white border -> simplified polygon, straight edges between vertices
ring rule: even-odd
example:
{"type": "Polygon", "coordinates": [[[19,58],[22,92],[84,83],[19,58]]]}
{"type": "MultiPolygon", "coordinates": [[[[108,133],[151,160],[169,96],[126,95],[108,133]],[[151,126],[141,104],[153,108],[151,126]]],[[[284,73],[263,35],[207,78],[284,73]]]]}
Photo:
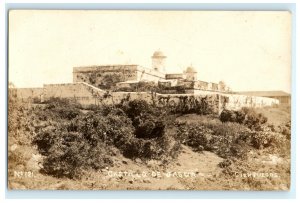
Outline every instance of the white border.
{"type": "MultiPolygon", "coordinates": [[[[2,43],[2,49],[0,50],[1,58],[0,74],[1,78],[1,89],[0,93],[1,99],[1,103],[0,107],[1,113],[1,119],[0,126],[2,134],[1,139],[1,155],[0,162],[1,160],[0,174],[1,192],[0,194],[1,202],[5,201],[14,202],[19,200],[5,199],[5,194],[6,182],[4,174],[6,173],[5,162],[5,156],[4,156],[6,148],[5,135],[6,137],[6,104],[5,99],[6,101],[5,67],[6,50],[5,45],[6,45],[5,32],[5,3],[106,3],[105,1],[89,0],[85,1],[79,0],[67,1],[65,0],[61,1],[57,0],[47,1],[41,1],[33,0],[24,2],[20,0],[8,0],[4,1],[1,1],[0,5],[1,13],[0,11],[1,19],[1,30],[0,34],[2,43]]],[[[239,0],[231,1],[218,1],[214,0],[208,1],[190,1],[160,1],[156,0],[152,1],[126,1],[128,2],[111,0],[109,3],[163,3],[218,3],[296,3],[296,10],[299,11],[300,7],[296,0],[291,1],[291,0],[282,1],[278,0],[268,0],[258,1],[260,0],[244,1],[239,0]]],[[[37,199],[32,200],[30,199],[26,199],[21,202],[38,202],[42,201],[49,202],[56,201],[58,200],[44,199],[41,200],[37,199]]],[[[296,127],[296,131],[298,135],[299,129],[299,109],[297,105],[295,114],[297,122],[296,127]]],[[[282,200],[264,200],[250,199],[248,200],[242,200],[246,202],[259,201],[267,202],[270,201],[275,202],[279,201],[282,202],[282,200]]],[[[296,33],[299,33],[299,29],[300,25],[299,15],[296,15],[296,33]]],[[[294,93],[298,88],[299,70],[298,72],[296,68],[296,79],[294,93]]],[[[299,157],[299,152],[298,148],[300,139],[298,137],[296,145],[296,154],[298,154],[297,158],[299,157]]],[[[223,202],[240,202],[240,200],[224,199],[226,200],[220,200],[223,202]]],[[[137,202],[143,201],[147,202],[154,201],[152,200],[139,200],[126,200],[124,201],[137,202]]],[[[299,175],[296,175],[296,188],[299,188],[299,175]]],[[[299,40],[296,39],[296,51],[299,47],[299,40]]],[[[296,163],[296,169],[300,167],[297,159],[296,163]]],[[[299,94],[296,94],[296,101],[299,101],[299,94]]],[[[299,52],[296,52],[296,58],[299,58],[299,52]]],[[[205,200],[210,202],[214,202],[216,200],[205,200]]],[[[285,200],[288,201],[295,202],[296,199],[292,200],[285,200]]],[[[100,201],[98,200],[83,200],[86,201],[100,201]]],[[[71,200],[73,202],[77,202],[81,200],[71,200]]],[[[58,201],[71,201],[63,199],[58,201]]],[[[115,200],[104,200],[110,202],[115,200]]],[[[183,200],[177,200],[181,202],[183,200]]],[[[200,200],[194,200],[198,202],[200,200]]],[[[297,66],[297,62],[295,65],[297,66]]]]}

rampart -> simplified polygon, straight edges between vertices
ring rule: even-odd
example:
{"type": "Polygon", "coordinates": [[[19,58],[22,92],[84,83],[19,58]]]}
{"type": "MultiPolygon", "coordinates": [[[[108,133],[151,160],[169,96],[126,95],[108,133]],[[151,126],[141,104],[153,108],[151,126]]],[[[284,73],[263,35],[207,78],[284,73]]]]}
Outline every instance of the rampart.
{"type": "Polygon", "coordinates": [[[206,98],[210,105],[211,105],[215,112],[217,112],[224,108],[233,110],[237,110],[243,107],[257,107],[272,106],[280,103],[278,100],[273,98],[250,96],[237,94],[200,90],[194,91],[190,93],[180,94],[163,94],[152,92],[121,92],[105,91],[83,82],[76,83],[54,84],[44,85],[44,88],[39,88],[39,90],[35,90],[36,88],[25,90],[21,90],[19,94],[23,98],[25,98],[21,92],[26,92],[26,95],[40,95],[42,91],[43,98],[45,101],[52,97],[67,98],[76,101],[81,104],[84,105],[116,104],[122,102],[122,100],[128,100],[141,99],[146,101],[149,103],[154,103],[161,106],[168,106],[170,107],[175,106],[179,103],[186,102],[200,101],[202,98],[206,98]]]}

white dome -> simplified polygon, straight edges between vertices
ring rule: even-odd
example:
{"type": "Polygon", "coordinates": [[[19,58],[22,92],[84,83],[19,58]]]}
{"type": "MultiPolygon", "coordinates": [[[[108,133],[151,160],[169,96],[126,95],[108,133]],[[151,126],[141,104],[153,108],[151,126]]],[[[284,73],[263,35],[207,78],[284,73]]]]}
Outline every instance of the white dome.
{"type": "Polygon", "coordinates": [[[159,50],[154,52],[152,57],[166,57],[162,51],[159,50]]]}
{"type": "Polygon", "coordinates": [[[194,67],[190,66],[188,68],[187,66],[186,72],[189,73],[197,73],[197,72],[194,67]]]}

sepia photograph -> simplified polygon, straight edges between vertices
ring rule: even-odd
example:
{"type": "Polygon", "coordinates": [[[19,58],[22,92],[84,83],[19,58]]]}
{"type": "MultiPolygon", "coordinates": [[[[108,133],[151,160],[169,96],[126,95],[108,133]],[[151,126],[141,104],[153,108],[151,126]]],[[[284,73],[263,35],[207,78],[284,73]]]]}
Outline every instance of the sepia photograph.
{"type": "Polygon", "coordinates": [[[290,191],[291,180],[291,55],[292,24],[290,11],[224,11],[174,10],[12,10],[8,14],[8,105],[7,166],[8,190],[189,190],[290,191]]]}

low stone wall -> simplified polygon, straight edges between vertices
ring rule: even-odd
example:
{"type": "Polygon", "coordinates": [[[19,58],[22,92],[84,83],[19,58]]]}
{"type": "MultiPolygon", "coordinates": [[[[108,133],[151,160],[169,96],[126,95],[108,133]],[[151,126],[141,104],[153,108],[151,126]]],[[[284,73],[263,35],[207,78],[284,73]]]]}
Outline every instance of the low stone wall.
{"type": "Polygon", "coordinates": [[[41,88],[14,88],[14,92],[15,92],[18,98],[20,98],[20,99],[25,101],[26,100],[36,99],[40,100],[43,94],[43,90],[45,89],[41,88]]]}
{"type": "Polygon", "coordinates": [[[243,107],[252,107],[254,108],[259,107],[279,105],[279,100],[273,98],[263,97],[253,96],[238,94],[231,93],[217,92],[205,90],[194,90],[194,95],[214,95],[216,94],[222,96],[221,105],[227,109],[233,110],[237,110],[243,107]]]}
{"type": "Polygon", "coordinates": [[[234,94],[221,94],[223,97],[227,99],[226,108],[229,109],[233,110],[237,110],[243,107],[250,107],[257,108],[267,106],[272,106],[280,104],[278,103],[280,102],[276,99],[264,97],[251,96],[234,94]]]}
{"type": "Polygon", "coordinates": [[[52,97],[66,98],[74,100],[83,105],[88,105],[93,104],[98,105],[100,99],[105,93],[106,92],[102,90],[86,83],[80,82],[79,83],[75,83],[57,84],[44,85],[44,99],[46,100],[52,97]]]}
{"type": "Polygon", "coordinates": [[[149,103],[154,103],[163,106],[174,106],[181,102],[192,102],[196,100],[200,101],[200,99],[205,98],[216,112],[220,112],[224,108],[232,110],[237,110],[243,107],[261,107],[279,104],[279,100],[271,98],[251,96],[216,92],[211,91],[199,90],[186,94],[165,94],[145,92],[111,92],[105,91],[83,82],[76,83],[56,84],[44,85],[44,88],[26,88],[18,89],[18,94],[20,97],[25,99],[30,97],[39,96],[44,100],[46,100],[52,97],[66,98],[74,100],[83,105],[88,105],[115,104],[119,103],[123,100],[143,99],[149,103]]]}
{"type": "Polygon", "coordinates": [[[159,105],[172,105],[177,104],[183,100],[181,99],[185,99],[190,102],[193,99],[200,99],[206,97],[208,102],[212,105],[216,112],[218,112],[225,108],[232,110],[238,110],[244,107],[251,107],[255,108],[256,107],[273,106],[279,104],[279,101],[276,99],[264,97],[259,97],[242,95],[218,93],[209,91],[204,91],[196,94],[165,94],[142,92],[112,92],[110,97],[103,100],[102,103],[108,104],[117,103],[121,102],[123,98],[124,99],[128,98],[131,100],[138,99],[142,99],[150,103],[154,102],[159,105]]]}

